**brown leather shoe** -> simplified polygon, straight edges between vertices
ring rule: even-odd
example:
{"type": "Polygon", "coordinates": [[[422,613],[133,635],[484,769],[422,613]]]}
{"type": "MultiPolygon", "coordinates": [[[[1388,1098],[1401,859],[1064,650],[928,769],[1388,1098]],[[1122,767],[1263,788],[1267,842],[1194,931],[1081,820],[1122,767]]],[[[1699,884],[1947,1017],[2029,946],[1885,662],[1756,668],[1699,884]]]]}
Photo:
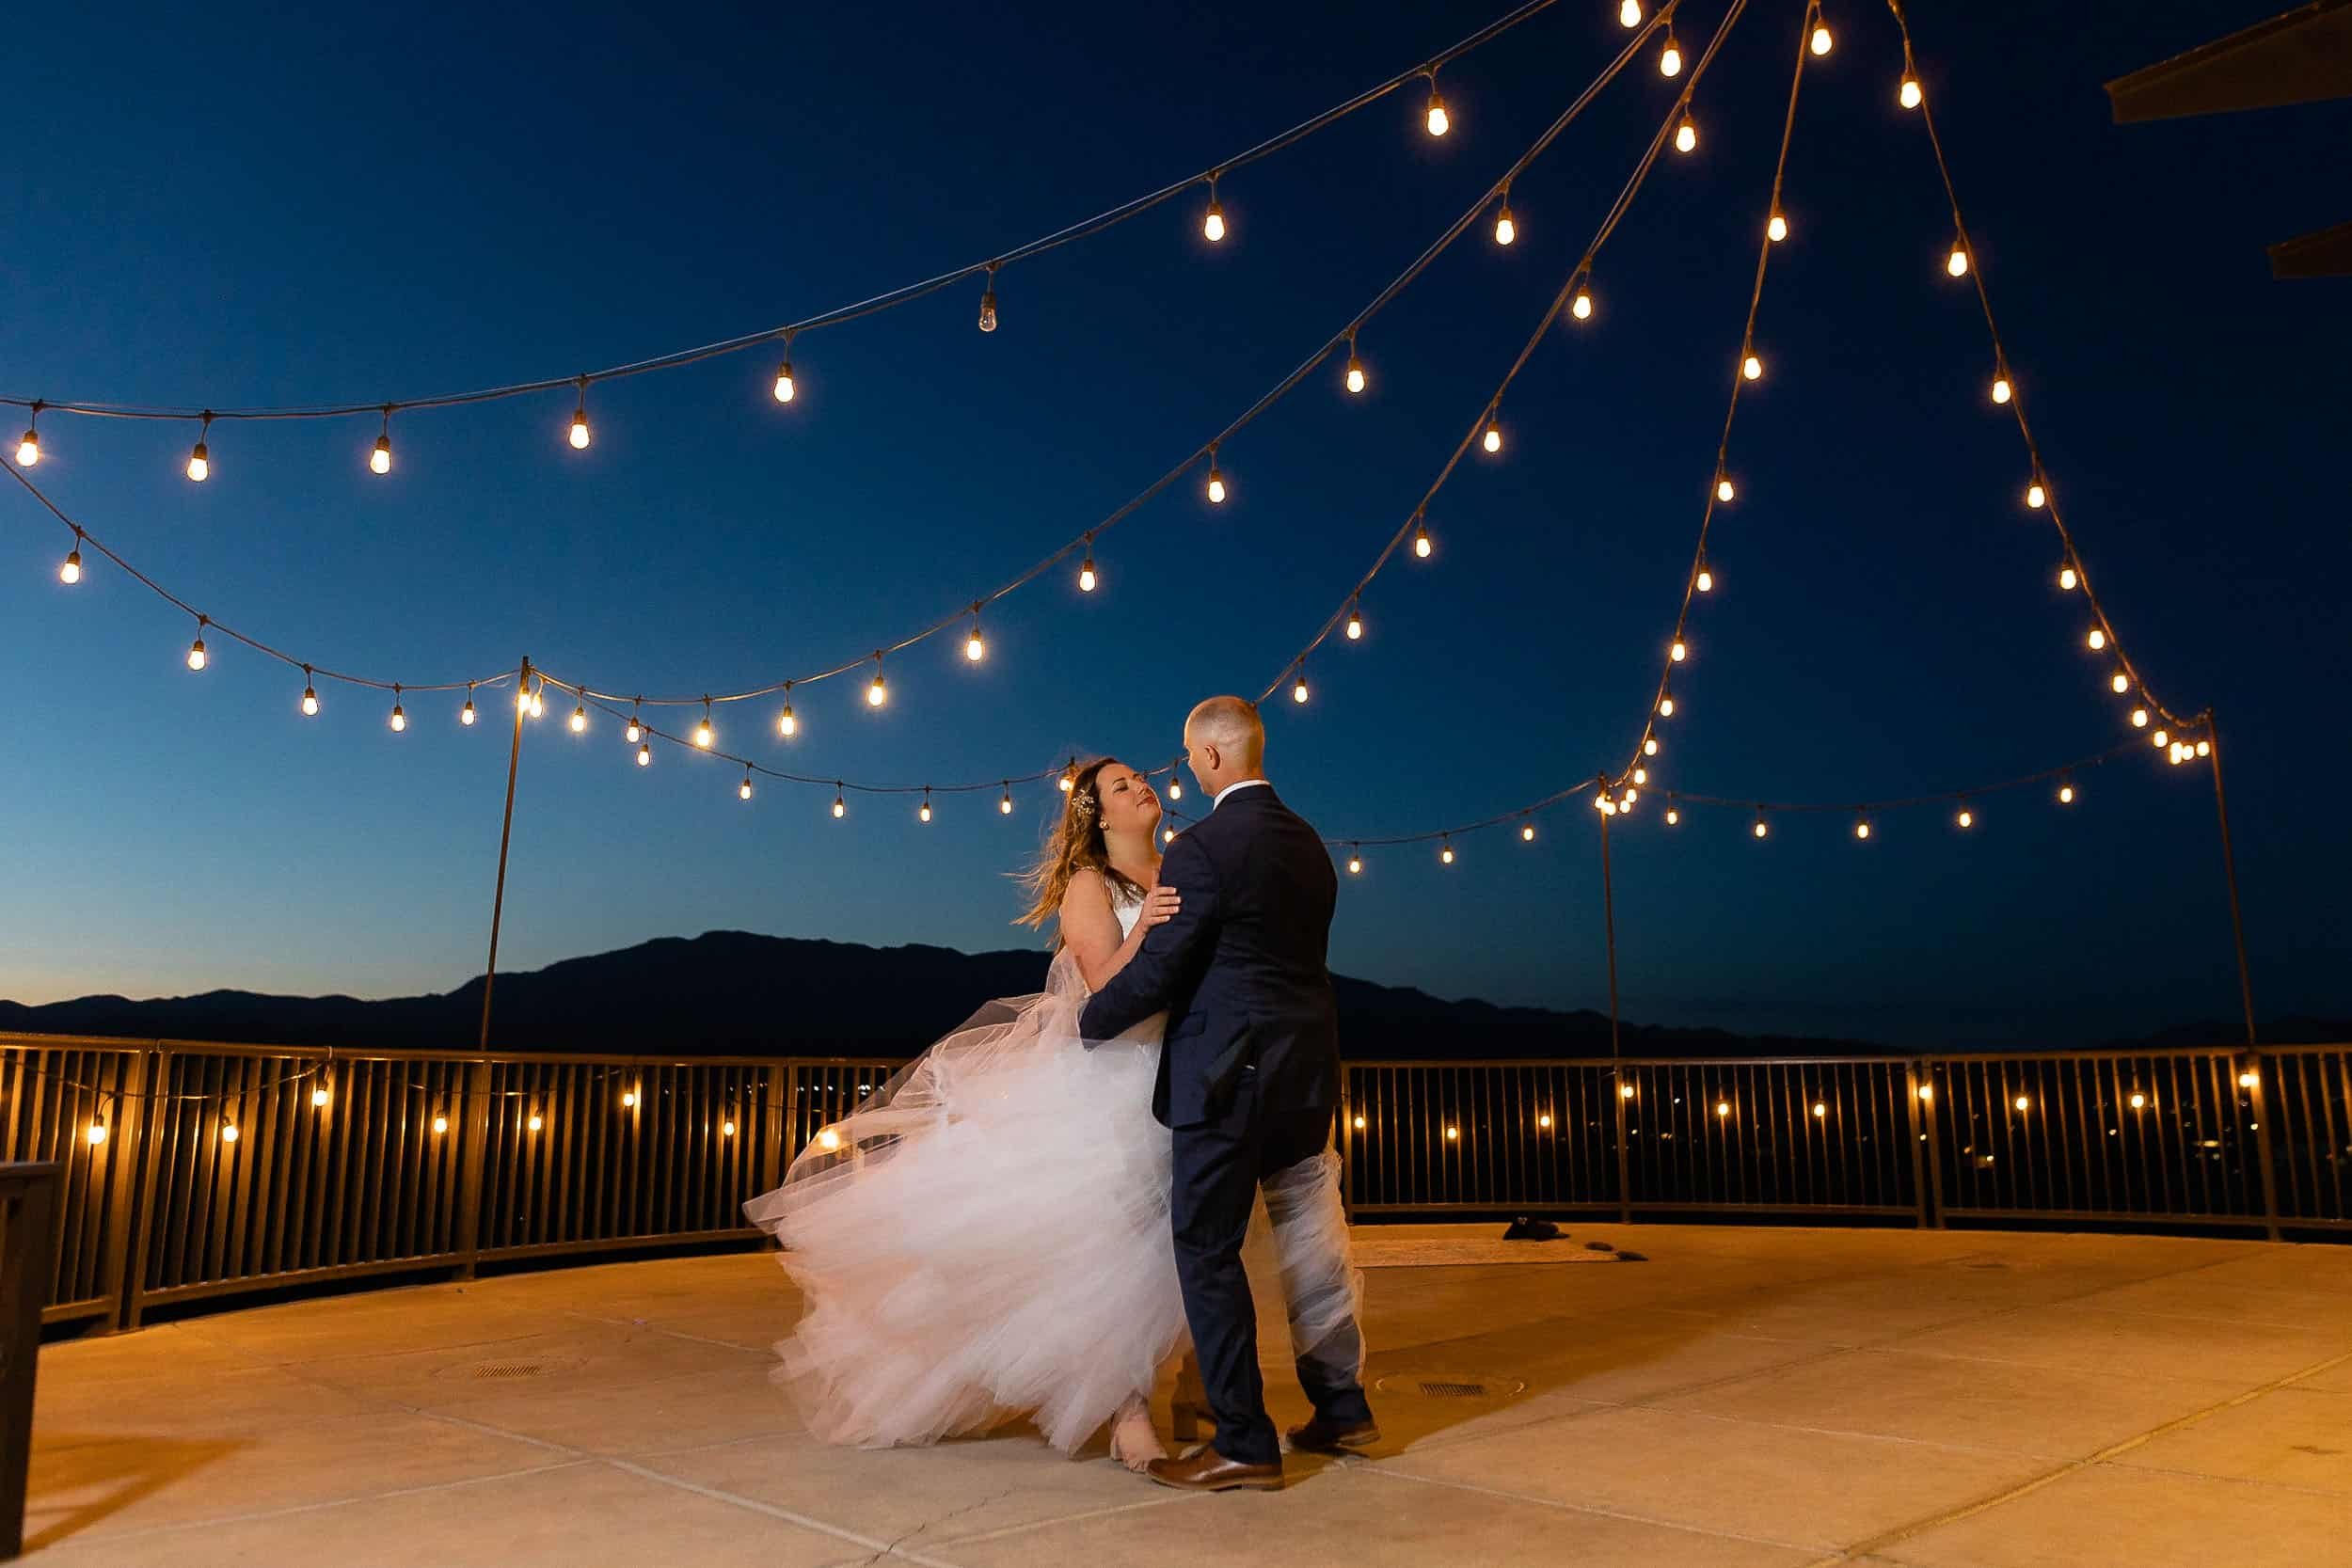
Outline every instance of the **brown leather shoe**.
{"type": "Polygon", "coordinates": [[[1146,1472],[1152,1481],[1168,1487],[1193,1492],[1219,1492],[1237,1489],[1278,1491],[1284,1487],[1283,1468],[1279,1461],[1271,1465],[1248,1465],[1230,1460],[1212,1448],[1204,1448],[1192,1455],[1151,1461],[1146,1472]]]}
{"type": "Polygon", "coordinates": [[[1371,1421],[1347,1424],[1332,1422],[1318,1414],[1305,1424],[1290,1430],[1286,1435],[1288,1446],[1293,1451],[1334,1454],[1365,1450],[1377,1443],[1381,1435],[1377,1425],[1371,1421]]]}

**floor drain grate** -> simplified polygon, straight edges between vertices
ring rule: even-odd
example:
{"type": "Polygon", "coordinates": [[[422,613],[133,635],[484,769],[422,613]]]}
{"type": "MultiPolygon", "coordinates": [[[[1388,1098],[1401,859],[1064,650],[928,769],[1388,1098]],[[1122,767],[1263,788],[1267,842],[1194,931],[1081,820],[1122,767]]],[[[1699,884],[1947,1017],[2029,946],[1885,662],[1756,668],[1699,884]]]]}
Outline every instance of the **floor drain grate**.
{"type": "Polygon", "coordinates": [[[1425,1397],[1446,1399],[1484,1399],[1488,1397],[1488,1387],[1482,1382],[1437,1381],[1422,1380],[1419,1384],[1420,1392],[1425,1397]]]}
{"type": "Polygon", "coordinates": [[[489,1380],[504,1380],[528,1378],[539,1376],[548,1370],[545,1363],[537,1361],[504,1361],[481,1363],[473,1368],[471,1374],[475,1379],[489,1380]]]}
{"type": "Polygon", "coordinates": [[[1440,1368],[1421,1370],[1401,1370],[1374,1381],[1373,1391],[1379,1395],[1445,1401],[1509,1401],[1526,1392],[1527,1385],[1523,1379],[1459,1367],[1440,1368]]]}

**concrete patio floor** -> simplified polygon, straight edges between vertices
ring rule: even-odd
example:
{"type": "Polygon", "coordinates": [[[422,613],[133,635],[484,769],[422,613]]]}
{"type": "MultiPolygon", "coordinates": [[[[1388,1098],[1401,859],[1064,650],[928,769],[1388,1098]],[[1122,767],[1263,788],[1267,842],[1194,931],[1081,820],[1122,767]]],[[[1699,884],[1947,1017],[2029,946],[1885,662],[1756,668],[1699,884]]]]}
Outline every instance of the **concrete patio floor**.
{"type": "MultiPolygon", "coordinates": [[[[1505,1567],[1522,1564],[2312,1565],[2352,1562],[2352,1249],[2139,1237],[1584,1226],[1567,1243],[1504,1248],[1494,1227],[1367,1229],[1368,1329],[1385,1442],[1364,1460],[1294,1459],[1286,1493],[1194,1497],[1156,1489],[1099,1458],[1065,1461],[1023,1429],[929,1450],[842,1451],[812,1442],[763,1374],[794,1303],[771,1258],[739,1255],[593,1267],[231,1312],[46,1350],[41,1356],[26,1561],[51,1568],[281,1564],[770,1568],[893,1562],[978,1568],[1218,1562],[1505,1567]],[[1583,1250],[1593,1239],[1641,1251],[1639,1263],[1583,1250]]],[[[1304,1416],[1295,1385],[1272,1372],[1278,1420],[1304,1416]]]]}

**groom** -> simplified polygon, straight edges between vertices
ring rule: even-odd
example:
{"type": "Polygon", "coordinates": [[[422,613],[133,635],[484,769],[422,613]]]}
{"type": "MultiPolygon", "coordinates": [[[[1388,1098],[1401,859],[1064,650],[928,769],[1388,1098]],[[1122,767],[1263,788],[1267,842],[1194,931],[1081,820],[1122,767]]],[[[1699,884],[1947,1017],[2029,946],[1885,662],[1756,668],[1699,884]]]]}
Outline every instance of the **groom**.
{"type": "MultiPolygon", "coordinates": [[[[1152,1461],[1149,1473],[1161,1483],[1188,1490],[1279,1489],[1282,1453],[1263,1404],[1253,1302],[1240,1255],[1259,1184],[1326,1151],[1341,1093],[1335,1004],[1325,958],[1337,879],[1315,830],[1283,805],[1263,775],[1263,729],[1253,703],[1216,696],[1195,707],[1184,727],[1186,759],[1213,810],[1166,847],[1159,881],[1181,894],[1180,912],[1150,932],[1138,953],[1088,1003],[1079,1026],[1087,1040],[1109,1039],[1162,1008],[1168,1014],[1154,1095],[1154,1117],[1172,1131],[1171,1221],[1183,1298],[1216,1432],[1213,1446],[1192,1456],[1152,1461]]],[[[1379,1437],[1360,1384],[1361,1337],[1352,1318],[1311,1346],[1294,1343],[1298,1376],[1317,1414],[1289,1434],[1293,1448],[1328,1451],[1364,1448],[1379,1437]]],[[[1274,1211],[1278,1250],[1311,1244],[1295,1204],[1274,1211]]]]}

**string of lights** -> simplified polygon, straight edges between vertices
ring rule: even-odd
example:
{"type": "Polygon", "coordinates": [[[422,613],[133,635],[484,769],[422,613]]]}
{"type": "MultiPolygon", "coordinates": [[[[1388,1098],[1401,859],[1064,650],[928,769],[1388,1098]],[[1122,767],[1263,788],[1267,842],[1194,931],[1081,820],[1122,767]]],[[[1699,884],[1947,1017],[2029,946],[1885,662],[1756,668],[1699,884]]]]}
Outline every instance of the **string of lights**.
{"type": "MultiPolygon", "coordinates": [[[[1128,499],[1008,581],[893,641],[803,675],[772,679],[749,688],[686,694],[647,694],[589,684],[581,693],[638,706],[718,706],[779,695],[787,698],[777,727],[787,737],[799,732],[789,700],[792,690],[870,669],[869,704],[875,689],[886,689],[882,672],[884,659],[951,629],[964,628],[966,660],[977,664],[987,657],[981,616],[988,607],[1078,556],[1080,591],[1093,593],[1102,579],[1094,553],[1098,539],[1206,463],[1203,495],[1212,506],[1224,504],[1231,492],[1219,451],[1343,349],[1347,356],[1343,383],[1349,394],[1359,394],[1368,383],[1359,346],[1362,330],[1499,202],[1507,212],[1509,188],[1580,117],[1608,86],[1637,58],[1642,44],[1653,30],[1667,25],[1680,0],[1670,0],[1468,208],[1366,304],[1241,412],[1128,499]]],[[[1516,236],[1515,219],[1507,239],[1498,218],[1497,243],[1508,245],[1516,236]]]]}
{"type": "Polygon", "coordinates": [[[186,657],[191,671],[207,669],[211,656],[204,638],[208,631],[243,645],[304,673],[306,682],[301,705],[306,716],[315,716],[322,706],[314,687],[319,679],[394,693],[393,728],[405,729],[406,717],[400,699],[405,693],[466,690],[469,694],[460,721],[469,725],[474,722],[471,695],[476,689],[500,688],[512,678],[512,672],[499,672],[462,681],[396,682],[337,670],[307,661],[217,620],[157,582],[57,506],[22,469],[0,455],[0,467],[73,534],[73,546],[59,567],[59,579],[69,586],[80,583],[84,575],[83,546],[87,546],[163,601],[194,619],[197,633],[186,657]]]}
{"type": "MultiPolygon", "coordinates": [[[[1307,643],[1286,661],[1282,671],[1258,695],[1261,703],[1270,700],[1288,679],[1295,703],[1304,705],[1311,695],[1305,675],[1306,660],[1343,627],[1347,641],[1360,641],[1364,633],[1361,596],[1409,541],[1416,559],[1429,559],[1435,549],[1427,526],[1427,510],[1475,444],[1490,455],[1500,455],[1504,446],[1500,406],[1511,387],[1565,309],[1578,322],[1590,321],[1595,309],[1591,281],[1595,261],[1628,213],[1652,170],[1670,135],[1692,124],[1690,103],[1702,77],[1744,11],[1746,0],[1733,0],[1675,101],[1585,248],[1489,397],[1413,508],[1307,643]]],[[[1629,55],[1662,24],[1671,36],[1672,4],[1662,7],[1629,45],[1629,55]]],[[[1670,41],[1676,70],[1661,71],[1670,77],[1680,72],[1680,53],[1670,41]]]]}
{"type": "MultiPolygon", "coordinates": [[[[1633,758],[1619,773],[1599,775],[1593,805],[1606,816],[1629,811],[1648,781],[1648,762],[1660,752],[1656,722],[1676,713],[1672,672],[1689,657],[1688,621],[1696,597],[1712,592],[1714,578],[1706,547],[1717,507],[1738,495],[1728,466],[1730,438],[1743,387],[1763,375],[1755,329],[1771,253],[1790,232],[1780,197],[1806,59],[1830,54],[1836,42],[1819,0],[1807,0],[1756,272],[1712,477],[1664,666],[1633,758]]],[[[1683,804],[1737,807],[1754,812],[1753,837],[1767,838],[1771,815],[1851,812],[1858,841],[1873,836],[1872,813],[1956,802],[1954,824],[1964,831],[1977,825],[1974,800],[2055,780],[2057,803],[2071,807],[2079,797],[2074,773],[2137,749],[2129,740],[2087,758],[2019,777],[1920,796],[1865,801],[1778,803],[1664,790],[1666,822],[1678,826],[1683,804]]],[[[1901,109],[1921,111],[1954,215],[1956,238],[1945,266],[1951,277],[1971,277],[1994,341],[1996,372],[1992,400],[2011,407],[2029,450],[2035,479],[2026,504],[2050,513],[2066,552],[2058,582],[2063,590],[2089,589],[2080,556],[2048,496],[2042,465],[2011,383],[1979,265],[1975,263],[1942,147],[1929,119],[1907,26],[1903,26],[1903,71],[1895,95],[1901,109]]],[[[2150,736],[2175,766],[2212,754],[2209,713],[2182,718],[2156,702],[2117,646],[2106,612],[2092,597],[2095,625],[2086,642],[2094,653],[2114,646],[2120,666],[2110,684],[2118,695],[2138,689],[2144,702],[2130,714],[2135,729],[2147,729],[2152,706],[2168,721],[2150,736]]],[[[1438,842],[1443,863],[1453,864],[1453,838],[1517,821],[1525,840],[1534,839],[1534,816],[1584,788],[1576,785],[1474,822],[1417,833],[1380,838],[1333,838],[1327,845],[1349,849],[1348,870],[1361,871],[1361,847],[1438,842]]],[[[1352,638],[1359,627],[1352,595],[1345,610],[1352,638]]],[[[1903,22],[1899,0],[1888,0],[1899,26],[1903,22]]],[[[1303,672],[1293,695],[1304,702],[1303,672]]],[[[1327,639],[1336,617],[1315,640],[1327,639]]]]}
{"type": "MultiPolygon", "coordinates": [[[[2095,592],[2084,559],[2067,524],[2035,437],[1992,307],[1984,270],[1963,215],[1951,172],[1931,104],[1916,73],[1912,36],[1900,0],[1887,0],[1902,39],[1903,73],[1898,87],[1898,103],[1918,113],[1953,219],[1954,238],[1945,264],[1950,277],[1970,279],[1984,319],[1994,359],[1988,395],[2014,417],[2030,468],[2023,499],[2026,507],[2046,515],[2062,550],[2056,579],[2062,590],[2082,593],[2091,618],[2083,639],[2088,651],[2111,655],[2115,667],[2108,683],[2113,694],[2133,699],[2129,721],[2136,729],[2149,729],[2153,714],[2176,732],[2203,723],[2203,715],[2185,716],[2163,704],[2126,653],[2106,610],[2095,592]]],[[[2185,760],[2173,740],[2159,727],[2151,738],[2177,763],[2185,760]]]]}
{"type": "Polygon", "coordinates": [[[1418,64],[1290,128],[1198,171],[1092,215],[977,261],[965,263],[792,322],[596,371],[527,379],[465,391],[334,404],[214,408],[0,396],[0,404],[26,408],[31,420],[20,446],[20,462],[29,467],[40,460],[39,420],[45,413],[127,420],[196,422],[199,433],[185,469],[193,482],[211,476],[210,433],[215,421],[311,420],[378,417],[383,423],[366,464],[378,476],[391,469],[390,419],[397,414],[473,404],[568,388],[578,397],[567,438],[575,450],[592,444],[585,406],[587,390],[596,384],[682,367],[763,346],[780,346],[784,356],[774,385],[775,401],[790,404],[798,392],[791,361],[792,344],[801,334],[850,324],[977,278],[986,280],[978,326],[992,332],[997,325],[995,284],[1001,269],[1116,228],[1203,185],[1211,199],[1203,233],[1214,243],[1226,234],[1218,184],[1241,168],[1273,156],[1420,80],[1429,83],[1426,119],[1431,135],[1443,135],[1451,123],[1436,84],[1439,70],[1548,9],[1554,0],[1526,0],[1520,6],[1418,64]]]}
{"type": "MultiPolygon", "coordinates": [[[[982,610],[1084,551],[1078,581],[1083,592],[1093,592],[1100,582],[1093,549],[1098,536],[1134,514],[1207,459],[1207,499],[1220,505],[1228,493],[1216,455],[1222,444],[1271,408],[1344,344],[1349,354],[1347,389],[1359,393],[1365,383],[1357,346],[1360,333],[1500,198],[1507,212],[1510,183],[1550,146],[1634,57],[1652,28],[1667,25],[1679,0],[1671,0],[1549,127],[1440,235],[1332,335],[1215,436],[1120,507],[1011,579],[922,628],[864,655],[805,675],[774,680],[748,689],[689,695],[628,695],[581,683],[560,683],[582,701],[599,699],[599,705],[627,702],[634,715],[646,707],[703,705],[706,718],[696,733],[696,749],[707,750],[713,706],[781,693],[786,699],[778,720],[779,734],[788,740],[801,727],[789,697],[794,689],[873,667],[867,693],[869,706],[886,704],[882,659],[953,627],[966,627],[964,650],[968,662],[979,663],[987,651],[980,618],[982,610]]],[[[409,726],[402,696],[410,692],[468,689],[461,722],[474,722],[473,689],[503,685],[506,673],[459,682],[395,681],[322,668],[215,621],[145,575],[57,507],[24,472],[10,467],[9,473],[74,534],[74,544],[58,574],[68,585],[81,580],[85,543],[198,623],[187,660],[193,670],[204,669],[212,657],[203,638],[210,628],[305,673],[300,709],[308,717],[319,713],[318,677],[390,692],[395,696],[389,722],[398,732],[409,726]]],[[[933,786],[940,794],[992,787],[1025,780],[1018,777],[933,786]]],[[[525,712],[535,719],[544,713],[544,687],[517,692],[525,712]]],[[[1433,76],[1431,135],[1444,135],[1442,103],[1435,95],[1433,76]]],[[[873,793],[901,793],[917,786],[857,785],[873,793]]],[[[1497,225],[1498,243],[1506,244],[1507,216],[1497,225]]],[[[575,710],[573,728],[583,728],[585,706],[575,710]]],[[[646,736],[675,741],[675,736],[647,728],[646,736]]],[[[782,770],[768,770],[775,778],[801,779],[782,770]]],[[[640,763],[651,761],[641,737],[640,763]]],[[[39,457],[28,431],[26,451],[39,457]]]]}

